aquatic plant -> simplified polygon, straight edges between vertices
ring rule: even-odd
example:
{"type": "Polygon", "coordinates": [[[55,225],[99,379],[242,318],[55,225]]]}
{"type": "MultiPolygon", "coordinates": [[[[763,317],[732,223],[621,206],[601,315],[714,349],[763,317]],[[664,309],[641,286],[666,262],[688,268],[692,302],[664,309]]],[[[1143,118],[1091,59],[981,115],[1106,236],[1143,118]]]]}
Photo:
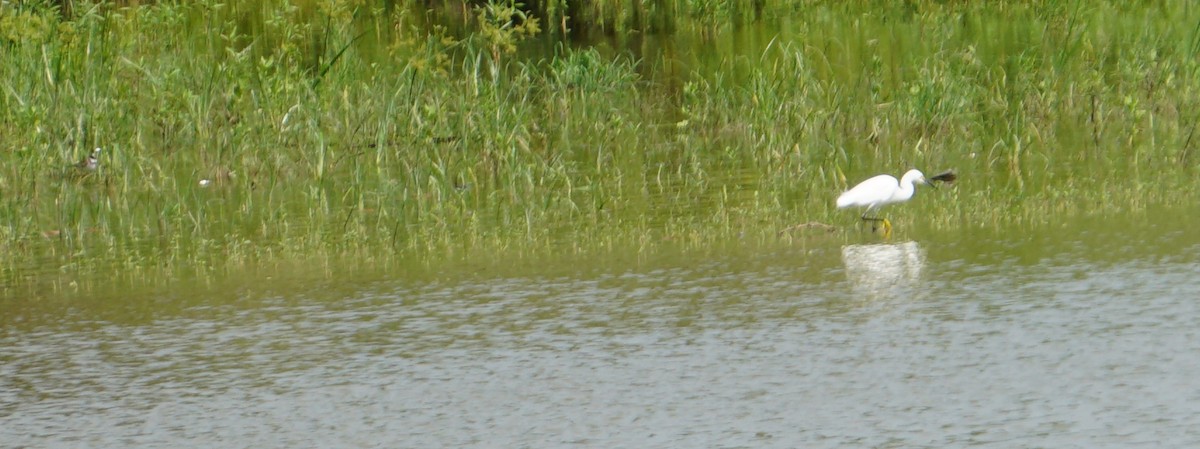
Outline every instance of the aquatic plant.
{"type": "Polygon", "coordinates": [[[288,260],[354,261],[377,265],[476,255],[576,252],[666,244],[702,246],[726,239],[776,241],[779,229],[810,222],[852,227],[856,217],[837,213],[832,199],[852,181],[883,171],[958,169],[958,187],[921,195],[892,219],[911,230],[1035,225],[1078,214],[1112,214],[1196,198],[1197,67],[1199,10],[1181,5],[1051,2],[970,4],[843,2],[755,2],[757,26],[722,19],[732,3],[708,2],[694,11],[677,2],[638,2],[645,11],[614,12],[622,3],[596,2],[597,11],[618,16],[669,14],[671,27],[659,29],[661,53],[553,41],[562,21],[542,20],[536,8],[574,4],[493,2],[461,12],[457,23],[431,21],[422,1],[378,8],[365,2],[236,3],[206,1],[132,6],[79,2],[68,15],[45,2],[0,5],[0,178],[4,283],[61,282],[118,267],[125,273],[227,272],[288,260]],[[99,171],[80,180],[60,174],[97,147],[104,147],[99,171]],[[687,18],[706,10],[704,22],[687,18]]]}

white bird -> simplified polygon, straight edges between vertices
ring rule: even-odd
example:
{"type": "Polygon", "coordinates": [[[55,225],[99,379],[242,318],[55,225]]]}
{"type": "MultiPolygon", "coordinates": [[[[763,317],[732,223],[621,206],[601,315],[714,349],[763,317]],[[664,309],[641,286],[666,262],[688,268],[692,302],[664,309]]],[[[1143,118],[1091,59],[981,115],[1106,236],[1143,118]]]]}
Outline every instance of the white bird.
{"type": "Polygon", "coordinates": [[[866,207],[861,217],[865,221],[882,222],[885,232],[889,234],[891,226],[889,220],[867,216],[872,212],[877,212],[882,206],[907,201],[914,195],[916,182],[934,187],[925,177],[921,171],[913,169],[905,173],[899,181],[893,176],[884,174],[869,178],[843,193],[837,199],[836,204],[839,209],[854,207],[866,207]]]}

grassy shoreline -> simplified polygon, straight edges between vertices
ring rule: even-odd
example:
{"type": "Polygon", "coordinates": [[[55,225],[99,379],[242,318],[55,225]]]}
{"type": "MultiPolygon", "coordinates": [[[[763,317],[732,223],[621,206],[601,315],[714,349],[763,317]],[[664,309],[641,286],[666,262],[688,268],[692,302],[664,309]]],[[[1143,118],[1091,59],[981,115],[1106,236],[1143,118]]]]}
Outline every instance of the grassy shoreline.
{"type": "Polygon", "coordinates": [[[770,239],[789,225],[812,221],[843,225],[847,214],[833,209],[832,199],[842,188],[876,173],[957,168],[963,179],[957,187],[920,198],[893,214],[898,225],[942,229],[1039,225],[1062,215],[1123,213],[1161,204],[1196,202],[1195,130],[1200,114],[1199,9],[1182,2],[1129,6],[1119,2],[962,5],[921,4],[910,10],[877,9],[872,2],[817,2],[763,27],[775,30],[763,45],[723,48],[724,39],[738,40],[739,27],[709,24],[693,35],[680,26],[678,43],[717,50],[707,59],[693,55],[692,72],[659,76],[651,70],[677,54],[622,56],[591,48],[565,46],[536,59],[511,52],[542,38],[536,29],[517,30],[501,15],[465,19],[474,31],[465,35],[416,26],[410,8],[369,12],[336,7],[259,6],[253,12],[204,2],[118,8],[78,5],[69,21],[46,9],[5,7],[0,14],[0,163],[0,244],[8,255],[3,284],[33,283],[49,264],[68,277],[104,266],[151,276],[183,270],[212,273],[272,261],[353,259],[384,264],[411,258],[452,259],[461,254],[588,253],[597,249],[689,245],[739,238],[770,239]],[[101,170],[78,177],[65,167],[102,146],[101,170]]]}

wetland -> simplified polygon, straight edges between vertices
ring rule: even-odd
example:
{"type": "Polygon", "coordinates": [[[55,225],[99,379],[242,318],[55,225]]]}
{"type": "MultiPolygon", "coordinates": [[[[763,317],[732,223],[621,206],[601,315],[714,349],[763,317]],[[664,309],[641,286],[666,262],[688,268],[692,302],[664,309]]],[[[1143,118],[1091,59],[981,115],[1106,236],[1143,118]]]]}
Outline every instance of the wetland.
{"type": "Polygon", "coordinates": [[[1200,439],[1196,291],[1200,290],[1200,237],[1189,228],[1200,213],[1194,133],[1200,116],[1200,9],[1188,2],[612,1],[591,2],[294,2],[8,2],[0,9],[0,446],[671,447],[1194,446],[1200,439]],[[885,239],[833,204],[839,192],[879,172],[897,175],[915,167],[931,175],[953,168],[957,181],[883,210],[895,228],[885,239]]]}

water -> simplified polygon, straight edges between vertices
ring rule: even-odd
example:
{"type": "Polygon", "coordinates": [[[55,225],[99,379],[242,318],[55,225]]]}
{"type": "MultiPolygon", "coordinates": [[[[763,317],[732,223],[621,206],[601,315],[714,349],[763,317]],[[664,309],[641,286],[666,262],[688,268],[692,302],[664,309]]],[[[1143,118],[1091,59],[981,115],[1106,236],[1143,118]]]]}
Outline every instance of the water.
{"type": "Polygon", "coordinates": [[[334,280],[205,293],[206,298],[79,298],[69,301],[9,302],[0,329],[0,447],[400,447],[778,447],[1194,447],[1200,444],[1200,275],[1200,241],[1182,220],[1155,225],[1133,218],[1121,223],[1083,223],[1017,232],[907,233],[888,243],[869,236],[818,236],[755,249],[670,253],[566,267],[562,264],[489,271],[475,267],[419,279],[396,274],[367,282],[334,280]]]}

